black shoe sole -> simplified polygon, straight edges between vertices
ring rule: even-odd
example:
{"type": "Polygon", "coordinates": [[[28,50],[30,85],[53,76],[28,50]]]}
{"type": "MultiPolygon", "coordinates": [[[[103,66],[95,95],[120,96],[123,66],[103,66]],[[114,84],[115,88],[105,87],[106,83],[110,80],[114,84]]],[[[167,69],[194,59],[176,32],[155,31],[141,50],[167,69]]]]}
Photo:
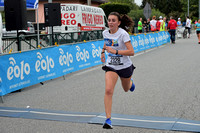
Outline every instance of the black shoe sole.
{"type": "Polygon", "coordinates": [[[104,130],[105,129],[113,129],[111,126],[106,123],[103,125],[104,130]]]}

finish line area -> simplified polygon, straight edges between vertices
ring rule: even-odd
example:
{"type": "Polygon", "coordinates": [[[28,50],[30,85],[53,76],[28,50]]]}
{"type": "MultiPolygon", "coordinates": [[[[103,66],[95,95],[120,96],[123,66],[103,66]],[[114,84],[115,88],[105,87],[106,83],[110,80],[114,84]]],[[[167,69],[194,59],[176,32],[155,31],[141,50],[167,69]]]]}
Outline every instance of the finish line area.
{"type": "MultiPolygon", "coordinates": [[[[40,109],[24,108],[4,107],[0,107],[0,117],[10,117],[15,118],[34,119],[40,120],[61,121],[68,122],[81,123],[96,124],[100,124],[102,125],[105,120],[105,113],[98,113],[68,112],[62,111],[48,110],[40,109]]],[[[135,127],[140,128],[144,128],[161,130],[178,131],[195,132],[199,132],[200,130],[200,121],[188,120],[186,120],[178,118],[158,117],[144,116],[124,115],[125,114],[112,114],[112,125],[115,126],[135,127]]]]}

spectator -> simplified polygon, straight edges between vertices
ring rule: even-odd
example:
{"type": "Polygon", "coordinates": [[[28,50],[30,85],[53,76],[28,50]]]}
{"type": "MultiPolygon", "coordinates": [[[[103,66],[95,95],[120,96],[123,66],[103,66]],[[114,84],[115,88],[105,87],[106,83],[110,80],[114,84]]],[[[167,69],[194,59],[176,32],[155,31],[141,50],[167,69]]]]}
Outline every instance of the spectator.
{"type": "Polygon", "coordinates": [[[159,20],[162,24],[163,21],[162,16],[159,17],[160,20],[159,20]]]}
{"type": "Polygon", "coordinates": [[[156,31],[156,25],[157,21],[156,20],[156,16],[153,16],[151,22],[150,20],[151,31],[154,32],[156,31]]]}
{"type": "Polygon", "coordinates": [[[147,21],[147,31],[150,32],[151,30],[150,22],[150,18],[148,18],[147,21]]]}
{"type": "Polygon", "coordinates": [[[165,31],[166,29],[165,30],[166,17],[164,17],[162,23],[161,21],[160,31],[165,31]]]}
{"type": "Polygon", "coordinates": [[[160,31],[160,27],[161,23],[159,19],[158,19],[156,23],[156,31],[160,31]]]}
{"type": "Polygon", "coordinates": [[[182,28],[181,19],[182,18],[178,18],[177,24],[178,28],[182,28]]]}
{"type": "Polygon", "coordinates": [[[174,43],[175,45],[175,35],[177,24],[177,23],[173,18],[171,15],[170,20],[168,24],[168,27],[170,35],[171,43],[174,43]]]}
{"type": "Polygon", "coordinates": [[[143,27],[142,23],[142,19],[141,17],[138,23],[138,32],[141,33],[142,33],[142,27],[143,27]]]}

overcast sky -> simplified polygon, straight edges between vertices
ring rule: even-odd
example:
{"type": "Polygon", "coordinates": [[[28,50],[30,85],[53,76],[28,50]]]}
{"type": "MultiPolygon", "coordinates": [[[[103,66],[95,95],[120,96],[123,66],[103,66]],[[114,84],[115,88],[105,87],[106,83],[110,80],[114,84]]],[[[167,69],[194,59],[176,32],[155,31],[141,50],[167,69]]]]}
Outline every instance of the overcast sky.
{"type": "Polygon", "coordinates": [[[142,4],[142,0],[135,0],[135,3],[140,6],[142,4]]]}

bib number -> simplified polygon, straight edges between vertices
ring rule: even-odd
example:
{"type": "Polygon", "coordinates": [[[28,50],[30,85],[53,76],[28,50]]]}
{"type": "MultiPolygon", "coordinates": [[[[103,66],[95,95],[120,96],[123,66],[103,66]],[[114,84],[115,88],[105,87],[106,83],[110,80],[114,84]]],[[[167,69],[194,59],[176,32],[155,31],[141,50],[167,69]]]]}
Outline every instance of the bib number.
{"type": "Polygon", "coordinates": [[[111,56],[110,59],[110,60],[109,64],[112,65],[123,65],[122,61],[122,57],[115,56],[111,56]]]}

